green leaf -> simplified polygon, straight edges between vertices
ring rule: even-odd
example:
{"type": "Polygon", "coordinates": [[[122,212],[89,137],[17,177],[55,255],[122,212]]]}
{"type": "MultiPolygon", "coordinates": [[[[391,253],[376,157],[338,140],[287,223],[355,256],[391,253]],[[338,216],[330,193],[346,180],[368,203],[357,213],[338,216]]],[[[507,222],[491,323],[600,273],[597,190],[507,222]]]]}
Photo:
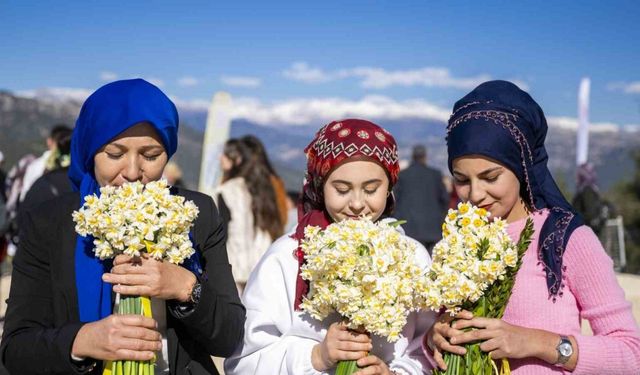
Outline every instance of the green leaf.
{"type": "Polygon", "coordinates": [[[395,220],[397,221],[389,222],[388,225],[392,227],[397,227],[406,223],[407,223],[407,220],[395,220]]]}

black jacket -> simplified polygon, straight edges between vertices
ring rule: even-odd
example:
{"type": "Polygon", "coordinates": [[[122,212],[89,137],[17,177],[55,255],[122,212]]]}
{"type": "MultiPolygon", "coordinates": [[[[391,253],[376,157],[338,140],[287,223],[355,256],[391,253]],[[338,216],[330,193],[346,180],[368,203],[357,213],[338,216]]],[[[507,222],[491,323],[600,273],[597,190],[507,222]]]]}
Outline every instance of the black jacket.
{"type": "MultiPolygon", "coordinates": [[[[83,324],[79,320],[74,264],[76,237],[71,213],[81,205],[78,193],[70,193],[43,203],[21,216],[21,242],[13,262],[12,282],[1,347],[2,362],[12,375],[38,374],[78,374],[78,367],[70,360],[70,351],[77,332],[83,324]]],[[[205,276],[201,281],[202,289],[200,301],[189,315],[179,319],[167,311],[168,358],[171,374],[218,374],[210,355],[225,357],[231,355],[238,343],[242,340],[245,312],[237,293],[225,247],[226,234],[212,199],[208,195],[180,189],[175,192],[194,202],[200,210],[192,232],[196,250],[201,252],[205,276]]],[[[92,373],[100,374],[102,365],[100,361],[92,373]]]]}
{"type": "Polygon", "coordinates": [[[441,237],[441,226],[447,211],[449,198],[442,180],[442,174],[437,170],[419,163],[413,162],[409,167],[400,172],[398,182],[394,188],[394,193],[396,200],[396,208],[393,216],[398,219],[408,221],[402,226],[408,236],[425,243],[432,243],[438,241],[441,237]]]}

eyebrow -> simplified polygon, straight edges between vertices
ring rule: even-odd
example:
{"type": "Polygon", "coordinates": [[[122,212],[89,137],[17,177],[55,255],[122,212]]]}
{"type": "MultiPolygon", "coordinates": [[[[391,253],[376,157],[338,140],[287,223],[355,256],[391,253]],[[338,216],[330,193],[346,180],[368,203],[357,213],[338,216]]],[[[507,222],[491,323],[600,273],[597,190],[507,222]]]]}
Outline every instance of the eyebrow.
{"type": "MultiPolygon", "coordinates": [[[[160,145],[148,145],[140,147],[140,151],[144,152],[146,151],[158,149],[162,149],[164,148],[160,145]]],[[[114,143],[110,143],[106,146],[114,146],[122,150],[124,150],[128,149],[128,147],[124,145],[120,144],[116,142],[112,142],[114,143]]]]}
{"type": "MultiPolygon", "coordinates": [[[[502,166],[498,166],[496,167],[490,168],[478,173],[478,176],[483,176],[483,177],[493,172],[497,171],[501,171],[503,168],[502,166]]],[[[466,175],[454,169],[453,174],[456,174],[460,176],[466,176],[466,175]]]]}
{"type": "MultiPolygon", "coordinates": [[[[345,180],[334,180],[330,182],[333,184],[344,184],[349,186],[353,186],[354,185],[350,182],[345,180]]],[[[367,185],[378,182],[382,182],[382,180],[380,179],[372,179],[370,180],[364,181],[362,185],[367,185]]]]}

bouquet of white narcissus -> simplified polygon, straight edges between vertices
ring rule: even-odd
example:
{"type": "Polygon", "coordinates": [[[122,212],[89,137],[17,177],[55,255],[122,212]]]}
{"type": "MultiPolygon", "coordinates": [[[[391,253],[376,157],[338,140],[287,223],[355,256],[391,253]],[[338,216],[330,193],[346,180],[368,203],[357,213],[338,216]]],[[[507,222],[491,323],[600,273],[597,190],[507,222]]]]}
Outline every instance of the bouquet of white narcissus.
{"type": "MultiPolygon", "coordinates": [[[[398,222],[392,223],[381,221],[375,223],[366,217],[358,219],[349,219],[330,224],[325,230],[312,226],[305,227],[305,237],[301,243],[301,248],[305,255],[305,263],[301,268],[301,277],[309,282],[310,288],[300,307],[321,321],[334,311],[346,319],[349,327],[353,329],[362,329],[386,338],[389,342],[397,341],[411,311],[417,310],[420,304],[418,300],[425,279],[424,272],[416,262],[416,244],[396,230],[398,222]]],[[[356,370],[355,361],[340,361],[335,374],[350,374],[356,370]]]]}
{"type": "Polygon", "coordinates": [[[185,201],[184,197],[170,194],[166,180],[159,180],[144,185],[140,182],[126,183],[119,187],[107,186],[100,188],[100,196],[92,195],[86,196],[83,206],[72,214],[76,224],[75,231],[84,236],[90,235],[94,237],[95,255],[101,259],[112,258],[119,254],[134,256],[140,256],[141,252],[146,252],[152,257],[158,260],[166,260],[172,263],[180,264],[195,252],[189,237],[189,231],[198,213],[198,207],[191,201],[185,201]]]}
{"type": "MultiPolygon", "coordinates": [[[[140,182],[126,183],[119,187],[107,186],[100,188],[100,195],[86,195],[84,205],[78,210],[73,212],[76,232],[83,236],[92,235],[95,248],[95,256],[101,259],[112,258],[120,254],[139,257],[143,252],[157,260],[180,264],[196,252],[189,237],[189,232],[198,213],[198,207],[191,201],[185,201],[184,197],[171,194],[166,180],[158,180],[145,185],[140,182]]],[[[136,374],[153,375],[154,371],[153,361],[125,361],[106,361],[103,375],[123,375],[136,374]]],[[[151,318],[151,304],[148,296],[122,296],[118,301],[118,314],[140,314],[151,318]]]]}
{"type": "MultiPolygon", "coordinates": [[[[460,203],[457,210],[449,210],[442,228],[443,238],[433,248],[433,262],[428,273],[428,283],[425,290],[424,300],[428,308],[438,312],[443,305],[449,313],[453,314],[463,309],[473,312],[474,316],[494,318],[501,318],[510,296],[517,272],[533,235],[533,222],[529,217],[517,243],[514,243],[507,232],[507,223],[498,217],[490,221],[490,212],[467,203],[460,203]]],[[[488,355],[479,350],[479,343],[466,345],[467,353],[464,357],[450,353],[445,353],[444,359],[448,367],[445,374],[490,374],[498,369],[488,355]]],[[[501,373],[508,374],[508,361],[503,360],[501,373]]],[[[441,374],[440,370],[434,370],[434,374],[441,374]]]]}

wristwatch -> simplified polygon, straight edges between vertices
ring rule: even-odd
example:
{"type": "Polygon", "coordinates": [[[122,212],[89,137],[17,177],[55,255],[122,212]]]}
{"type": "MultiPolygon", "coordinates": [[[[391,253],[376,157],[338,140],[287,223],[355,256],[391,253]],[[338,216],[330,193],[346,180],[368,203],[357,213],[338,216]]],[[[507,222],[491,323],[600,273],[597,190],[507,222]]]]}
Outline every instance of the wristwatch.
{"type": "Polygon", "coordinates": [[[557,354],[558,352],[558,357],[555,364],[560,366],[565,364],[569,359],[573,353],[573,347],[570,340],[567,336],[560,335],[560,341],[556,348],[557,354]]]}
{"type": "Polygon", "coordinates": [[[190,294],[189,301],[194,304],[196,304],[199,302],[201,295],[202,286],[200,282],[198,281],[197,280],[193,287],[190,294]]]}

